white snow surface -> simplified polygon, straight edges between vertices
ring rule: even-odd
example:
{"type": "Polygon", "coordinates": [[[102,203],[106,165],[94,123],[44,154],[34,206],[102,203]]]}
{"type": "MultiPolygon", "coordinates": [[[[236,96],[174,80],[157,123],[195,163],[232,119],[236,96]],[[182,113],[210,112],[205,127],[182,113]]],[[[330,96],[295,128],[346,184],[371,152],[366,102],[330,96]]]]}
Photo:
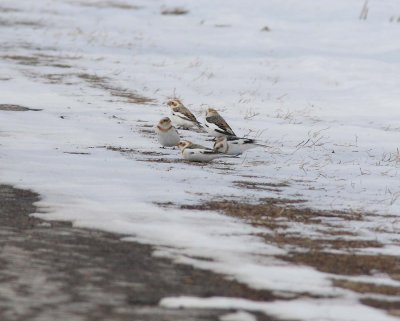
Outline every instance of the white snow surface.
{"type": "MultiPolygon", "coordinates": [[[[309,320],[393,320],[392,316],[360,304],[358,300],[362,295],[332,287],[332,275],[278,260],[273,256],[286,254],[286,249],[266,244],[257,234],[270,232],[215,212],[180,210],[179,205],[200,203],[213,197],[255,201],[264,196],[306,200],[305,207],[366,213],[362,221],[331,220],[338,229],[356,234],[359,239],[382,241],[385,247],[358,250],[362,253],[399,255],[400,163],[400,41],[400,3],[396,0],[370,1],[367,20],[360,20],[359,15],[364,1],[353,0],[253,1],[166,1],[4,0],[0,3],[1,33],[0,104],[16,104],[42,110],[23,112],[0,111],[0,182],[34,190],[42,196],[36,216],[46,219],[72,221],[75,226],[105,230],[123,235],[123,239],[155,245],[155,255],[224,274],[257,289],[320,295],[327,298],[255,303],[237,299],[197,299],[167,298],[161,304],[172,307],[180,305],[256,310],[286,318],[309,320]],[[169,113],[165,101],[177,94],[201,121],[208,106],[217,107],[236,133],[265,141],[271,147],[251,150],[241,157],[200,166],[184,163],[147,161],[162,158],[173,161],[181,157],[176,149],[160,149],[154,136],[144,132],[169,113]],[[239,189],[233,182],[249,180],[262,183],[288,183],[279,191],[239,189]],[[123,89],[155,100],[149,104],[132,103],[114,93],[123,89]],[[178,7],[188,9],[185,15],[161,15],[162,10],[178,7]],[[165,209],[156,204],[169,202],[179,206],[165,209]],[[126,148],[127,152],[121,153],[114,148],[126,148]],[[261,31],[267,25],[271,31],[261,31]]],[[[319,238],[324,227],[293,224],[286,231],[319,238]]],[[[205,134],[183,131],[181,136],[211,146],[205,134]]],[[[384,275],[379,275],[379,282],[396,286],[400,283],[384,275]]],[[[363,282],[377,282],[374,276],[364,276],[363,282]]]]}
{"type": "Polygon", "coordinates": [[[236,312],[224,315],[225,316],[220,317],[220,321],[257,321],[257,319],[251,314],[247,312],[243,311],[239,311],[237,312],[236,312]]]}
{"type": "Polygon", "coordinates": [[[308,320],[328,321],[335,320],[353,321],[358,320],[370,321],[383,320],[398,320],[398,318],[388,316],[384,317],[376,310],[366,306],[357,308],[359,315],[354,315],[354,308],[353,303],[333,300],[320,300],[318,305],[306,299],[289,302],[285,301],[279,301],[271,303],[261,302],[257,302],[244,299],[220,297],[203,298],[187,297],[178,297],[174,298],[164,298],[160,304],[165,307],[182,308],[194,308],[233,309],[241,309],[251,311],[258,311],[284,318],[300,318],[308,320]]]}

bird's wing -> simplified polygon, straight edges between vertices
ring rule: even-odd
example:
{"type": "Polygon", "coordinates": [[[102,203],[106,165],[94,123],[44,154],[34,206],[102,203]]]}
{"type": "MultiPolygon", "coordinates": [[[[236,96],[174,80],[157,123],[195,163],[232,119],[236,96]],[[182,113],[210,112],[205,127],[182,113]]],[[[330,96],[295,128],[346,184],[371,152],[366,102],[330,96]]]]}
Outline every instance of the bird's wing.
{"type": "Polygon", "coordinates": [[[176,116],[181,118],[185,120],[191,121],[195,123],[199,123],[198,122],[196,118],[186,107],[180,106],[179,108],[173,109],[173,114],[176,116]]]}
{"type": "Polygon", "coordinates": [[[243,145],[252,144],[265,147],[269,147],[265,144],[264,144],[261,142],[254,139],[245,138],[233,137],[228,137],[227,139],[231,144],[238,145],[243,145]]]}
{"type": "Polygon", "coordinates": [[[243,138],[240,138],[236,139],[237,140],[230,142],[233,144],[239,144],[237,145],[244,144],[242,145],[251,144],[256,144],[256,141],[252,139],[243,138]]]}
{"type": "Polygon", "coordinates": [[[217,116],[212,116],[206,117],[206,121],[211,125],[214,125],[214,130],[222,134],[227,135],[231,135],[236,136],[232,129],[230,127],[226,122],[221,116],[215,115],[217,116]]]}
{"type": "Polygon", "coordinates": [[[196,149],[201,150],[212,151],[212,149],[206,147],[198,144],[193,144],[188,147],[186,148],[191,149],[196,149]]]}

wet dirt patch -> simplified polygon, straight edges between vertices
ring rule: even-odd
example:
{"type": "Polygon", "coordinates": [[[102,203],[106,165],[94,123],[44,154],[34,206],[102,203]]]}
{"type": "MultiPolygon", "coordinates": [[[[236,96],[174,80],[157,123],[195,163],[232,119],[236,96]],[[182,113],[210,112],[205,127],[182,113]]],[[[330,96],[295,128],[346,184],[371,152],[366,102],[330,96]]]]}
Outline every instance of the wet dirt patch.
{"type": "Polygon", "coordinates": [[[30,108],[18,105],[12,104],[0,104],[0,110],[5,111],[40,111],[43,109],[38,109],[30,108]]]}
{"type": "MultiPolygon", "coordinates": [[[[73,228],[70,223],[53,221],[45,222],[27,214],[39,211],[33,204],[39,200],[39,196],[33,192],[16,189],[6,185],[0,185],[0,266],[0,319],[9,321],[36,320],[50,321],[55,319],[83,321],[105,319],[112,321],[140,320],[145,321],[179,321],[218,320],[224,311],[193,309],[178,310],[162,308],[157,305],[162,298],[183,295],[202,297],[222,296],[267,301],[282,299],[267,291],[254,290],[220,275],[200,270],[196,270],[189,266],[173,263],[166,259],[152,257],[153,247],[132,242],[121,242],[119,236],[98,231],[73,228]]],[[[264,315],[258,315],[258,320],[270,321],[274,319],[264,315]]]]}
{"type": "Polygon", "coordinates": [[[111,96],[122,98],[128,103],[141,104],[147,104],[152,105],[156,103],[155,99],[143,96],[134,91],[127,89],[120,88],[116,86],[110,84],[110,79],[106,77],[101,77],[93,74],[81,73],[76,76],[81,79],[88,83],[92,88],[102,89],[103,90],[108,91],[111,96]]]}

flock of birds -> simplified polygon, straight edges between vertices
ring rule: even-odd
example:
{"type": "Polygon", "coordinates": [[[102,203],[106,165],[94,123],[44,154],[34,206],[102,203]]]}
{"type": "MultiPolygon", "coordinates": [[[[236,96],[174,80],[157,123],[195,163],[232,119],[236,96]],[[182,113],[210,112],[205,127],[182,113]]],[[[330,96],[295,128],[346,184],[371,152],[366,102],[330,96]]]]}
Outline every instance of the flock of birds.
{"type": "Polygon", "coordinates": [[[195,144],[187,140],[181,140],[179,133],[174,125],[179,128],[186,129],[198,128],[203,129],[202,125],[190,111],[189,109],[184,106],[180,100],[176,99],[172,99],[166,103],[171,110],[171,118],[165,117],[161,119],[155,128],[159,142],[164,147],[171,147],[178,146],[184,159],[189,161],[202,162],[209,162],[216,158],[237,156],[249,149],[261,146],[268,147],[258,141],[251,139],[237,136],[218,111],[212,108],[207,109],[205,121],[204,125],[207,132],[215,138],[213,149],[201,145],[195,144]]]}

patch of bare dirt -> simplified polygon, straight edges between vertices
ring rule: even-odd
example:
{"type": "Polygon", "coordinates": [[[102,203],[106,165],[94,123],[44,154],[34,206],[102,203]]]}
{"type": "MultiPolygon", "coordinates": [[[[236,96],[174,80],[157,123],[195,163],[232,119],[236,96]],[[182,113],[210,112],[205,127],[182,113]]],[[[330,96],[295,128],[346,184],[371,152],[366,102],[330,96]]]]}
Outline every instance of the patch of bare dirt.
{"type": "Polygon", "coordinates": [[[264,226],[273,229],[281,227],[286,222],[308,224],[312,224],[321,223],[323,218],[343,218],[344,215],[347,220],[360,220],[361,216],[356,213],[345,213],[334,211],[317,211],[307,208],[297,208],[291,205],[305,202],[302,200],[292,200],[282,199],[262,198],[256,204],[243,201],[222,200],[210,201],[197,205],[183,205],[183,207],[188,208],[202,210],[214,210],[223,212],[228,215],[238,217],[258,226],[264,226]]]}
{"type": "MultiPolygon", "coordinates": [[[[267,243],[274,244],[290,251],[287,255],[277,256],[281,260],[312,267],[319,271],[339,275],[364,275],[387,274],[393,279],[400,280],[400,257],[385,255],[377,255],[355,254],[356,249],[367,248],[378,248],[383,246],[380,242],[373,240],[356,239],[356,234],[343,230],[337,225],[330,227],[324,219],[336,219],[346,224],[346,222],[354,220],[359,221],[363,219],[363,214],[354,212],[320,211],[304,208],[297,208],[293,206],[296,202],[283,199],[276,199],[266,198],[254,203],[239,202],[231,199],[209,201],[198,205],[182,205],[181,208],[196,210],[209,210],[220,211],[227,215],[243,219],[252,224],[270,229],[273,233],[265,233],[258,235],[265,239],[267,243]],[[320,237],[303,235],[287,231],[288,223],[306,224],[315,227],[321,226],[320,237]]],[[[339,280],[334,280],[333,284],[338,287],[344,288],[358,293],[376,295],[384,295],[396,297],[400,296],[400,288],[396,287],[339,280]]],[[[397,302],[363,298],[361,302],[367,305],[382,309],[394,315],[399,313],[397,302]]],[[[242,184],[242,188],[258,189],[257,183],[246,182],[242,184]]],[[[168,203],[159,205],[168,207],[177,205],[168,203]]]]}
{"type": "Polygon", "coordinates": [[[0,104],[0,110],[7,111],[41,111],[41,109],[35,109],[22,106],[13,104],[0,104]]]}
{"type": "Polygon", "coordinates": [[[400,317],[400,300],[393,301],[389,301],[370,298],[365,298],[360,300],[363,304],[376,308],[385,310],[389,314],[395,316],[400,317]]]}
{"type": "Polygon", "coordinates": [[[354,291],[355,292],[365,294],[378,294],[392,296],[400,296],[400,288],[392,286],[369,283],[358,282],[345,280],[334,280],[333,282],[335,286],[354,291]]]}
{"type": "Polygon", "coordinates": [[[337,239],[321,238],[314,238],[295,235],[290,234],[286,233],[275,233],[261,236],[268,242],[274,243],[281,247],[289,246],[292,247],[294,246],[298,249],[305,249],[309,251],[339,250],[349,250],[363,248],[376,248],[384,246],[377,241],[371,240],[351,240],[336,238],[337,239]]]}
{"type": "Polygon", "coordinates": [[[344,275],[372,275],[376,273],[384,273],[395,277],[400,275],[400,257],[384,255],[368,255],[354,254],[332,253],[328,253],[320,251],[312,251],[305,253],[292,252],[289,256],[280,257],[281,259],[295,263],[303,264],[311,266],[318,270],[323,272],[344,275]]]}

